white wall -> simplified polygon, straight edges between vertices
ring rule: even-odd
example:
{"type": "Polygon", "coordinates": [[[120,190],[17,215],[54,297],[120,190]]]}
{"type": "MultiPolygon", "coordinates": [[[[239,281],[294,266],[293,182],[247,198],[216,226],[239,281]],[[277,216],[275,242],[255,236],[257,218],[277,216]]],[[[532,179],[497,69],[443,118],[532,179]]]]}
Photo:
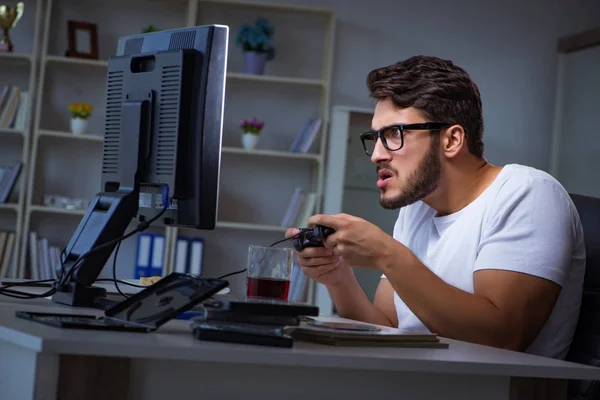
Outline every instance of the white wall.
{"type": "Polygon", "coordinates": [[[489,161],[499,164],[518,162],[549,170],[556,74],[556,45],[558,38],[600,25],[600,2],[596,0],[506,0],[502,1],[482,0],[426,0],[422,1],[388,0],[353,1],[343,0],[274,0],[280,2],[321,6],[334,8],[338,17],[332,103],[368,107],[372,103],[367,97],[365,77],[371,69],[419,54],[434,55],[453,60],[469,72],[480,88],[484,106],[486,155],[489,161]]]}
{"type": "Polygon", "coordinates": [[[600,142],[598,120],[600,113],[600,103],[597,96],[600,91],[600,45],[563,55],[563,74],[560,128],[561,138],[557,145],[558,154],[557,177],[569,192],[600,197],[600,181],[596,173],[590,171],[600,171],[600,142]]]}

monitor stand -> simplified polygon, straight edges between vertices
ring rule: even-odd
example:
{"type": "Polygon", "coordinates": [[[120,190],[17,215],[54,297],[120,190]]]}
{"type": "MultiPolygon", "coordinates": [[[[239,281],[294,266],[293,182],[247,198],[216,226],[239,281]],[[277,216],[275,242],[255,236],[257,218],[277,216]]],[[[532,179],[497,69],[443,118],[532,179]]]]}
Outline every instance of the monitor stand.
{"type": "Polygon", "coordinates": [[[56,267],[58,279],[54,287],[55,291],[51,301],[75,307],[92,307],[101,308],[99,298],[106,298],[106,289],[93,286],[121,237],[138,211],[140,190],[139,176],[144,172],[150,146],[150,126],[153,97],[151,91],[136,94],[127,94],[122,107],[120,149],[138,149],[137,157],[133,154],[123,154],[123,151],[119,152],[119,182],[110,183],[115,191],[106,191],[96,194],[65,250],[66,255],[56,267]]]}
{"type": "Polygon", "coordinates": [[[109,258],[117,243],[116,239],[122,237],[130,221],[136,216],[139,199],[139,192],[132,191],[128,193],[100,193],[95,196],[87,212],[67,247],[64,270],[61,265],[57,266],[57,274],[60,278],[55,286],[56,291],[51,301],[75,307],[91,307],[96,302],[97,298],[106,296],[106,288],[92,286],[109,258]],[[100,245],[104,246],[96,250],[91,250],[100,245]],[[89,253],[82,260],[80,256],[89,253]]]}

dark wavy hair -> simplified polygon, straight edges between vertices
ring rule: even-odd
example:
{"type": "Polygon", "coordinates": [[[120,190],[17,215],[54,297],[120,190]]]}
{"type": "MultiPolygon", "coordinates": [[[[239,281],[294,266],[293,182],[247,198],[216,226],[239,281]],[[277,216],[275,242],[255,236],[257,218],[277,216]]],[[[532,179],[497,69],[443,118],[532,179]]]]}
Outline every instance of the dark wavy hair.
{"type": "Polygon", "coordinates": [[[404,108],[412,106],[424,113],[426,117],[432,121],[449,123],[461,125],[465,131],[468,148],[471,154],[482,158],[484,147],[482,139],[484,127],[482,111],[482,104],[478,87],[472,80],[467,72],[450,61],[430,56],[415,56],[405,60],[370,71],[367,77],[367,85],[370,92],[370,96],[378,100],[389,99],[398,107],[404,108]]]}

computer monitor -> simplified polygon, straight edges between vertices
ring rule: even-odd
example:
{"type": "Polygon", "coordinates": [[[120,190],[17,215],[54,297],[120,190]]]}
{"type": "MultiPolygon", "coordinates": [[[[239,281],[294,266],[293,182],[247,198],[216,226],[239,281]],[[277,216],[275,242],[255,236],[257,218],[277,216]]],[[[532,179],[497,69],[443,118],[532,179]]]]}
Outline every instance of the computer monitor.
{"type": "Polygon", "coordinates": [[[121,37],[118,42],[117,54],[109,59],[106,86],[106,108],[100,192],[96,194],[56,266],[58,279],[54,287],[53,301],[73,306],[93,307],[98,298],[106,295],[106,289],[93,286],[117,244],[123,239],[147,228],[149,223],[201,229],[214,229],[217,220],[228,40],[228,26],[207,25],[121,37]],[[124,232],[136,216],[140,222],[138,231],[124,232]]]}

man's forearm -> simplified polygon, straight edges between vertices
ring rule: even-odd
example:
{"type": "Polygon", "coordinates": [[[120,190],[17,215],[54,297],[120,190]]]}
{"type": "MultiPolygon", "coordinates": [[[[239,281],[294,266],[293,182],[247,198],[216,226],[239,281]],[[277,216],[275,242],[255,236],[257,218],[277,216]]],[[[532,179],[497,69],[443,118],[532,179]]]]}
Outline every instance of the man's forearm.
{"type": "Polygon", "coordinates": [[[395,255],[388,257],[380,267],[396,292],[410,309],[429,330],[441,336],[481,344],[515,349],[517,345],[511,331],[505,324],[497,307],[485,298],[464,291],[446,283],[425,266],[407,249],[399,246],[395,255]],[[403,260],[402,265],[398,264],[398,260],[403,260]]]}
{"type": "Polygon", "coordinates": [[[336,311],[341,317],[386,326],[392,326],[391,322],[369,299],[360,285],[351,268],[348,268],[348,272],[340,284],[328,287],[328,290],[336,307],[336,311]]]}

